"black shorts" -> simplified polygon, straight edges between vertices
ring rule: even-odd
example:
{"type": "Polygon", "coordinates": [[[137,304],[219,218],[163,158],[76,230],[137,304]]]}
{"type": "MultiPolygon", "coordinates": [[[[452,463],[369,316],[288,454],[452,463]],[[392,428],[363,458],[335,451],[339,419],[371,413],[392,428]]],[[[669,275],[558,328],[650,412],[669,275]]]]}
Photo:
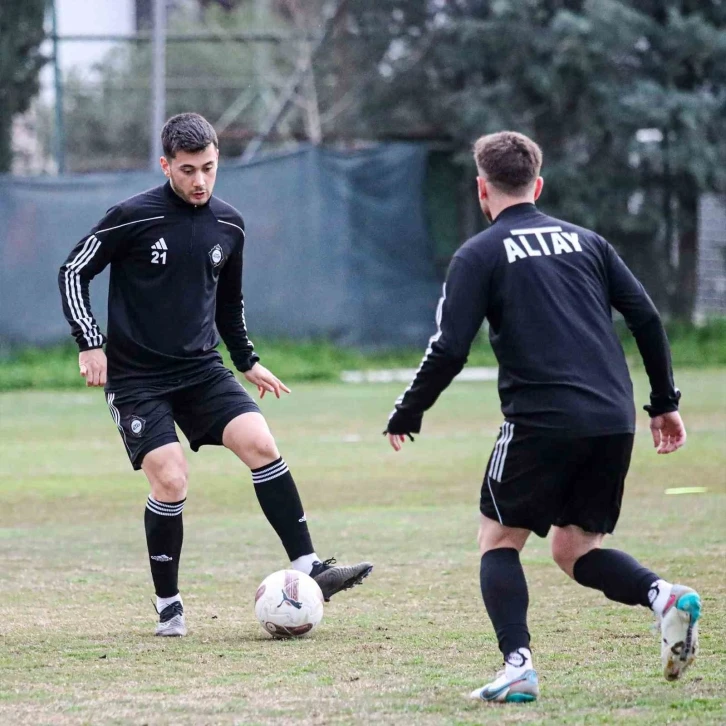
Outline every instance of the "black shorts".
{"type": "Polygon", "coordinates": [[[577,525],[589,533],[612,533],[619,517],[625,480],[629,468],[634,436],[630,433],[580,438],[545,436],[539,430],[504,422],[487,467],[481,492],[480,509],[482,514],[507,526],[530,530],[545,538],[551,526],[577,525]]]}
{"type": "Polygon", "coordinates": [[[204,377],[189,384],[180,383],[161,390],[126,387],[118,391],[106,390],[106,396],[111,415],[122,437],[130,460],[134,469],[139,470],[145,453],[169,443],[178,442],[175,423],[179,426],[195,452],[204,444],[222,445],[222,434],[227,424],[240,414],[260,411],[259,407],[235,377],[232,372],[220,364],[212,367],[204,377]]]}

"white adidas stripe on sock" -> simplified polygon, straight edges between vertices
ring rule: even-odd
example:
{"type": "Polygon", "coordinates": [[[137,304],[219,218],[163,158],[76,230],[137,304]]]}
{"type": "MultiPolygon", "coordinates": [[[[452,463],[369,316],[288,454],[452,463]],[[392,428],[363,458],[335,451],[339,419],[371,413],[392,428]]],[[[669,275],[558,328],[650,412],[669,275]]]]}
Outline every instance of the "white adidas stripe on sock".
{"type": "Polygon", "coordinates": [[[252,473],[253,484],[263,483],[279,477],[288,472],[289,468],[283,458],[279,462],[275,462],[267,467],[258,471],[252,473]]]}
{"type": "Polygon", "coordinates": [[[146,509],[158,515],[171,517],[180,515],[184,509],[185,499],[178,503],[171,504],[157,501],[150,496],[147,499],[146,509]]]}

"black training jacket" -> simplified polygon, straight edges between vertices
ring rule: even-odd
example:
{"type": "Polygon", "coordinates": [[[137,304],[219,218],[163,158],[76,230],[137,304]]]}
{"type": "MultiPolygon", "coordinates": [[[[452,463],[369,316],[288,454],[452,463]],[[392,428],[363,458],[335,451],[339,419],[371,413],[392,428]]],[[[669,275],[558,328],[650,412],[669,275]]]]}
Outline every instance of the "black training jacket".
{"type": "Polygon", "coordinates": [[[414,432],[419,430],[422,416],[465,365],[472,342],[487,318],[490,341],[499,364],[499,390],[502,412],[507,420],[565,436],[591,436],[635,432],[633,392],[625,357],[612,323],[611,306],[621,312],[634,335],[645,364],[651,387],[650,415],[677,410],[680,394],[674,386],[668,341],[657,311],[644,289],[610,245],[594,232],[542,214],[534,204],[520,204],[504,209],[489,228],[466,242],[452,258],[437,313],[438,327],[414,380],[395,405],[414,432]]]}
{"type": "Polygon", "coordinates": [[[242,294],[244,223],[238,210],[213,196],[207,205],[194,206],[181,199],[167,183],[130,198],[111,208],[90,234],[80,240],[60,269],[59,284],[64,312],[81,351],[106,346],[109,383],[116,387],[128,385],[162,385],[190,379],[206,370],[210,362],[222,360],[215,349],[221,335],[238,370],[247,371],[259,359],[247,335],[242,294]],[[108,331],[104,337],[91,311],[88,283],[110,263],[111,267],[108,306],[108,331]]]}

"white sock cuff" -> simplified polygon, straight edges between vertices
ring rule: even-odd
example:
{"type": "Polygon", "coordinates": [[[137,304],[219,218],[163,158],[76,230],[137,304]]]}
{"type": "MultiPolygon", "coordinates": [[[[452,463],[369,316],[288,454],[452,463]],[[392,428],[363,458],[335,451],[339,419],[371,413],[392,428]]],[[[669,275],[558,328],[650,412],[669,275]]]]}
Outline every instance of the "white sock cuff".
{"type": "Polygon", "coordinates": [[[309,575],[315,562],[320,562],[319,556],[315,552],[297,558],[291,562],[291,569],[302,572],[309,575]]]}
{"type": "Polygon", "coordinates": [[[160,614],[163,609],[164,609],[174,602],[179,602],[183,604],[182,598],[178,592],[176,595],[171,597],[163,598],[157,596],[157,610],[160,614]]]}
{"type": "Polygon", "coordinates": [[[289,471],[287,464],[281,456],[279,459],[265,466],[258,469],[252,470],[252,474],[253,484],[260,484],[277,478],[283,475],[289,471]]]}
{"type": "Polygon", "coordinates": [[[171,517],[180,515],[184,508],[186,498],[178,502],[172,503],[156,501],[150,494],[147,499],[146,508],[153,513],[163,516],[167,516],[171,517]]]}
{"type": "Polygon", "coordinates": [[[526,648],[519,648],[505,656],[505,673],[508,678],[521,676],[526,671],[532,668],[532,655],[530,649],[526,648]]]}
{"type": "Polygon", "coordinates": [[[658,579],[651,584],[648,595],[651,609],[656,615],[661,616],[667,605],[672,591],[672,584],[662,579],[658,579]]]}

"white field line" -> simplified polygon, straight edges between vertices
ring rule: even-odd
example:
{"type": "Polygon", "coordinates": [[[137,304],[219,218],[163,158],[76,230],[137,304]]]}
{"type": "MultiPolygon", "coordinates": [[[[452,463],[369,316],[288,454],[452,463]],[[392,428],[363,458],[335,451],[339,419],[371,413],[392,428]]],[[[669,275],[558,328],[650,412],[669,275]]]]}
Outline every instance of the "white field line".
{"type": "MultiPolygon", "coordinates": [[[[387,369],[356,371],[342,371],[340,380],[345,383],[375,383],[410,382],[416,374],[416,369],[410,368],[401,368],[397,369],[387,369]]],[[[498,368],[480,367],[471,367],[464,370],[453,380],[463,382],[496,381],[498,374],[498,368]]]]}

